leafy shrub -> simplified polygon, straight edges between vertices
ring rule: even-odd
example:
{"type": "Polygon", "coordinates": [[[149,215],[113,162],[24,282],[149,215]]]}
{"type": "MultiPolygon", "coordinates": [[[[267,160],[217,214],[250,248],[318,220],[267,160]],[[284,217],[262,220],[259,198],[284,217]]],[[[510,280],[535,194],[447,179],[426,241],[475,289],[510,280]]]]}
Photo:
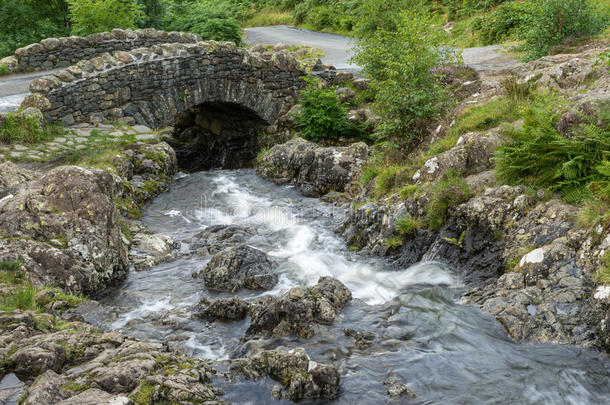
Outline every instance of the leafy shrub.
{"type": "Polygon", "coordinates": [[[135,28],[137,25],[137,21],[145,18],[145,14],[137,0],[69,0],[69,7],[72,23],[72,31],[73,35],[86,35],[99,32],[110,31],[115,28],[135,28]]]}
{"type": "Polygon", "coordinates": [[[199,34],[205,40],[231,41],[239,45],[241,44],[241,29],[236,20],[230,14],[231,7],[225,7],[225,3],[205,2],[197,2],[192,0],[182,3],[175,3],[169,9],[164,20],[166,30],[189,32],[199,34]]]}
{"type": "Polygon", "coordinates": [[[39,41],[45,38],[67,36],[70,32],[68,21],[68,9],[65,1],[0,0],[0,23],[2,33],[0,37],[0,58],[13,54],[16,49],[39,41]]]}
{"type": "Polygon", "coordinates": [[[445,96],[441,85],[431,70],[439,65],[455,63],[455,56],[453,51],[445,47],[437,47],[441,38],[440,32],[430,28],[431,17],[425,9],[413,8],[402,12],[397,20],[395,30],[380,27],[377,31],[361,38],[358,42],[354,59],[363,68],[364,74],[372,79],[370,85],[376,92],[375,105],[383,120],[378,130],[380,138],[397,144],[400,148],[409,149],[417,137],[416,129],[421,122],[437,114],[442,107],[445,96]]]}
{"type": "Polygon", "coordinates": [[[451,170],[446,172],[432,188],[432,194],[427,209],[427,223],[429,229],[434,230],[442,226],[446,220],[448,210],[466,201],[470,198],[471,194],[470,188],[459,172],[451,170]]]}
{"type": "Polygon", "coordinates": [[[348,117],[346,109],[342,106],[338,96],[335,92],[334,88],[326,88],[322,87],[318,79],[312,78],[306,78],[307,83],[307,87],[301,91],[301,97],[300,102],[302,107],[295,117],[295,124],[300,131],[300,136],[308,140],[317,141],[324,139],[336,139],[343,135],[352,136],[359,134],[357,128],[348,121],[348,117]]]}
{"type": "Polygon", "coordinates": [[[526,59],[531,60],[539,58],[547,54],[551,47],[560,43],[567,37],[572,36],[592,35],[600,31],[607,22],[607,17],[597,12],[590,0],[532,0],[532,14],[528,24],[528,29],[525,35],[526,45],[525,43],[526,59]]]}
{"type": "Polygon", "coordinates": [[[499,178],[509,184],[524,184],[547,188],[553,191],[561,192],[566,201],[576,203],[594,194],[610,199],[610,128],[606,125],[600,128],[592,123],[583,125],[579,134],[569,138],[563,136],[557,130],[555,125],[559,115],[553,103],[545,103],[539,102],[527,110],[524,127],[522,131],[513,130],[508,133],[511,141],[501,146],[498,150],[496,158],[497,172],[499,178]]]}
{"type": "Polygon", "coordinates": [[[476,18],[473,22],[473,28],[478,29],[482,43],[486,45],[499,43],[508,39],[518,39],[526,27],[531,18],[531,8],[529,2],[515,1],[501,4],[490,14],[483,17],[476,18]]]}

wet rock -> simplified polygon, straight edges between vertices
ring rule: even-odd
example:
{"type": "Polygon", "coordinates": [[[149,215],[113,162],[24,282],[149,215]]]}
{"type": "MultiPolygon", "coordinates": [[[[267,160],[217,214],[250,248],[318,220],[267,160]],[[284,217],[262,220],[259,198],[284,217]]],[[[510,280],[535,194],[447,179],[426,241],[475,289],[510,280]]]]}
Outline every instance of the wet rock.
{"type": "Polygon", "coordinates": [[[127,249],[121,233],[118,213],[113,202],[118,186],[113,177],[105,171],[66,166],[54,169],[17,192],[15,196],[0,203],[0,228],[12,238],[0,241],[0,260],[20,260],[32,281],[38,285],[53,285],[75,293],[96,293],[109,284],[125,277],[127,270],[127,249]]]}
{"type": "Polygon", "coordinates": [[[138,271],[150,268],[158,264],[172,260],[175,256],[174,252],[179,248],[180,244],[167,235],[161,234],[154,234],[142,228],[137,232],[132,234],[132,247],[129,253],[130,261],[138,271]]]}
{"type": "Polygon", "coordinates": [[[370,346],[373,342],[375,338],[375,334],[372,332],[348,328],[343,331],[345,336],[353,337],[357,348],[364,348],[370,346]]]}
{"type": "Polygon", "coordinates": [[[230,298],[224,298],[218,299],[210,303],[205,297],[198,305],[201,309],[197,316],[214,320],[238,320],[245,319],[250,309],[251,304],[246,301],[241,299],[238,297],[234,297],[230,298]]]}
{"type": "Polygon", "coordinates": [[[190,238],[186,239],[182,242],[188,244],[190,250],[194,250],[197,255],[207,256],[215,254],[229,247],[246,243],[248,239],[256,234],[253,229],[234,225],[214,225],[197,234],[190,238]]]}
{"type": "Polygon", "coordinates": [[[315,335],[315,324],[332,324],[345,306],[352,299],[351,292],[340,281],[329,277],[321,277],[315,286],[308,288],[297,287],[291,289],[280,297],[265,296],[262,300],[252,304],[250,312],[251,318],[251,324],[246,332],[246,336],[261,334],[276,336],[286,336],[292,334],[305,338],[315,335]]]}
{"type": "Polygon", "coordinates": [[[272,180],[278,184],[294,183],[301,193],[307,196],[318,197],[331,191],[344,192],[356,191],[357,186],[356,181],[369,156],[369,148],[363,143],[356,143],[346,147],[333,147],[323,148],[300,138],[295,138],[283,144],[274,146],[270,151],[257,161],[257,171],[261,176],[272,180]]]}
{"type": "Polygon", "coordinates": [[[397,399],[403,396],[410,398],[415,398],[416,396],[414,392],[410,390],[407,386],[399,381],[397,377],[393,376],[387,380],[383,382],[386,387],[387,394],[390,398],[397,399]]]}
{"type": "Polygon", "coordinates": [[[256,353],[247,358],[237,359],[231,362],[231,371],[242,375],[251,380],[257,380],[265,376],[269,376],[282,384],[282,388],[274,390],[274,395],[277,399],[286,398],[296,402],[305,399],[324,399],[331,400],[337,397],[339,389],[340,379],[339,373],[334,366],[322,364],[311,361],[304,349],[298,348],[289,351],[275,350],[263,350],[256,353]]]}
{"type": "Polygon", "coordinates": [[[273,272],[277,266],[275,262],[268,258],[264,252],[246,245],[240,245],[225,249],[215,254],[205,268],[200,272],[199,276],[203,277],[206,287],[215,290],[233,292],[243,288],[254,290],[268,290],[273,288],[278,282],[278,276],[273,272]]]}

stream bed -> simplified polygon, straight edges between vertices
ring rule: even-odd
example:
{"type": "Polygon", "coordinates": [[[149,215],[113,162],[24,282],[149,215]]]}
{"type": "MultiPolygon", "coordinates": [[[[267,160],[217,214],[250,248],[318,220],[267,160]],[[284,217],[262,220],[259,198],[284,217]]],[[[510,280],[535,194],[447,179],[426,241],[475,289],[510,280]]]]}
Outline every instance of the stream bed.
{"type": "Polygon", "coordinates": [[[291,337],[241,341],[249,320],[233,322],[210,322],[194,317],[194,306],[202,298],[230,297],[234,294],[208,292],[201,278],[192,277],[205,266],[209,258],[190,255],[188,243],[181,243],[182,255],[175,260],[141,272],[133,271],[121,286],[100,301],[117,312],[118,317],[101,324],[102,328],[116,330],[135,337],[162,340],[191,355],[215,360],[219,374],[213,384],[226,390],[224,400],[238,404],[291,403],[272,399],[271,389],[276,383],[268,379],[253,383],[242,379],[228,383],[221,375],[227,368],[228,360],[244,356],[257,347],[270,349],[303,347],[314,361],[335,364],[341,373],[341,392],[335,404],[377,404],[390,402],[384,382],[394,380],[407,385],[418,397],[411,400],[404,396],[393,403],[434,404],[597,404],[608,403],[610,396],[610,361],[594,351],[566,345],[523,345],[514,343],[492,316],[474,307],[459,304],[465,287],[451,269],[439,263],[421,263],[405,269],[392,268],[382,259],[351,252],[334,229],[347,209],[302,196],[291,187],[280,187],[258,177],[254,170],[242,170],[201,172],[179,176],[168,193],[158,196],[143,212],[143,220],[152,230],[182,241],[213,225],[234,225],[247,227],[255,231],[246,243],[265,252],[279,262],[280,282],[271,292],[240,291],[237,295],[247,300],[257,299],[266,294],[279,295],[294,286],[315,284],[320,276],[332,276],[343,282],[352,292],[353,298],[334,325],[320,327],[318,334],[307,340],[291,337]],[[345,328],[370,332],[365,344],[356,344],[353,337],[345,336],[345,328]]]}

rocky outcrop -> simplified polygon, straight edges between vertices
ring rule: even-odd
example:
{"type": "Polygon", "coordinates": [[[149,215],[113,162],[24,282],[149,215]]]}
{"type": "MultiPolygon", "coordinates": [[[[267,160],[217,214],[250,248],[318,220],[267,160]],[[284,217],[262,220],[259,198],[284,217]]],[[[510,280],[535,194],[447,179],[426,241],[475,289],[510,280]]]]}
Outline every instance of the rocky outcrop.
{"type": "Polygon", "coordinates": [[[0,322],[3,332],[0,342],[0,355],[4,372],[15,372],[21,379],[29,382],[34,381],[22,397],[20,403],[31,405],[47,405],[80,403],[101,404],[131,403],[130,398],[137,403],[218,403],[218,396],[223,393],[209,385],[215,371],[208,362],[170,352],[160,344],[139,342],[116,333],[103,333],[90,325],[78,322],[64,322],[61,328],[55,328],[56,320],[50,315],[31,312],[14,311],[0,313],[0,322]]]}
{"type": "Polygon", "coordinates": [[[352,295],[348,288],[338,280],[330,277],[321,277],[316,285],[309,287],[295,287],[278,297],[267,295],[261,299],[253,302],[248,302],[238,297],[226,298],[221,298],[211,302],[204,298],[198,305],[198,316],[212,320],[221,320],[226,321],[243,319],[250,315],[250,324],[246,332],[245,338],[257,335],[262,335],[278,337],[296,335],[302,338],[309,338],[316,334],[318,325],[332,325],[345,306],[351,301],[352,295]]]}
{"type": "Polygon", "coordinates": [[[206,287],[212,290],[234,292],[244,288],[254,290],[270,290],[278,283],[278,277],[274,271],[277,266],[264,252],[246,245],[239,245],[227,248],[215,254],[207,265],[198,275],[204,279],[206,287]]]}
{"type": "Polygon", "coordinates": [[[395,222],[406,215],[421,216],[424,211],[426,194],[391,204],[387,201],[367,204],[351,211],[338,229],[351,245],[370,253],[385,255],[398,266],[404,267],[417,262],[431,260],[444,262],[457,271],[471,288],[464,299],[495,315],[510,335],[518,341],[537,341],[559,343],[569,343],[609,350],[609,331],[606,320],[610,310],[609,294],[597,294],[600,290],[592,280],[596,270],[601,264],[601,258],[610,245],[610,236],[600,242],[595,237],[573,223],[577,208],[557,200],[548,200],[544,190],[532,197],[523,186],[500,186],[481,190],[473,198],[451,210],[447,222],[438,231],[421,228],[401,237],[401,247],[388,247],[387,240],[398,235],[395,222]]]}
{"type": "Polygon", "coordinates": [[[332,324],[345,306],[352,298],[351,293],[344,284],[334,278],[326,277],[321,277],[316,285],[309,288],[297,287],[291,289],[280,297],[266,296],[260,301],[253,303],[250,309],[251,322],[246,332],[246,336],[258,335],[285,336],[294,334],[303,338],[315,335],[316,324],[332,324]]]}
{"type": "Polygon", "coordinates": [[[285,398],[296,402],[306,399],[322,399],[331,400],[337,397],[339,391],[340,377],[339,373],[334,366],[313,362],[303,348],[299,348],[287,351],[279,350],[262,350],[246,358],[232,360],[230,368],[232,373],[244,375],[247,379],[255,381],[268,376],[281,383],[282,386],[273,388],[273,395],[277,400],[285,398]]]}
{"type": "Polygon", "coordinates": [[[0,242],[0,257],[4,260],[20,260],[27,270],[29,277],[38,285],[54,285],[75,293],[95,293],[110,283],[125,277],[127,270],[127,254],[126,243],[121,231],[119,217],[113,201],[118,192],[119,185],[114,177],[102,170],[67,166],[54,169],[17,192],[14,196],[4,199],[0,204],[0,227],[5,237],[0,242]]]}
{"type": "Polygon", "coordinates": [[[248,314],[251,307],[251,304],[244,300],[238,297],[233,297],[231,298],[220,298],[210,303],[207,299],[203,298],[198,305],[203,308],[198,314],[199,317],[206,318],[212,320],[224,320],[228,321],[245,319],[248,314]]]}
{"type": "Polygon", "coordinates": [[[97,33],[82,37],[75,36],[58,38],[48,38],[41,41],[16,50],[14,56],[0,60],[0,65],[6,66],[10,70],[14,72],[22,70],[34,69],[39,70],[49,70],[55,68],[67,67],[84,59],[88,59],[108,52],[113,53],[119,51],[128,51],[132,49],[168,43],[196,43],[201,41],[201,37],[195,34],[159,31],[151,28],[134,30],[115,29],[110,32],[97,33]]]}
{"type": "Polygon", "coordinates": [[[450,169],[463,175],[468,175],[472,173],[476,173],[493,168],[493,158],[495,149],[503,142],[498,130],[493,130],[483,134],[477,133],[467,133],[460,137],[453,148],[445,152],[439,154],[427,160],[423,166],[413,175],[413,181],[421,183],[433,181],[438,179],[450,169]]]}
{"type": "Polygon", "coordinates": [[[285,184],[294,183],[299,191],[306,196],[319,197],[332,191],[341,192],[350,192],[355,191],[356,181],[369,156],[369,148],[363,143],[358,143],[345,147],[321,147],[300,138],[294,138],[284,144],[274,146],[257,161],[257,171],[261,176],[272,180],[278,184],[285,184]]]}

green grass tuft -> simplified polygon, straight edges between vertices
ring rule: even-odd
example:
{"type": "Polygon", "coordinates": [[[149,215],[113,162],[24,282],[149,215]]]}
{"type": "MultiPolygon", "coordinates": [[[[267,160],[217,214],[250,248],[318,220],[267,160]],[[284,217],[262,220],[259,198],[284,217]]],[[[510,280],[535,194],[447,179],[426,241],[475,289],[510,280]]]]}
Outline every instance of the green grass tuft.
{"type": "Polygon", "coordinates": [[[428,228],[432,230],[438,229],[445,223],[449,209],[453,208],[469,199],[471,195],[470,188],[461,175],[455,171],[451,170],[443,174],[442,178],[433,186],[431,198],[427,208],[427,218],[428,228]]]}

